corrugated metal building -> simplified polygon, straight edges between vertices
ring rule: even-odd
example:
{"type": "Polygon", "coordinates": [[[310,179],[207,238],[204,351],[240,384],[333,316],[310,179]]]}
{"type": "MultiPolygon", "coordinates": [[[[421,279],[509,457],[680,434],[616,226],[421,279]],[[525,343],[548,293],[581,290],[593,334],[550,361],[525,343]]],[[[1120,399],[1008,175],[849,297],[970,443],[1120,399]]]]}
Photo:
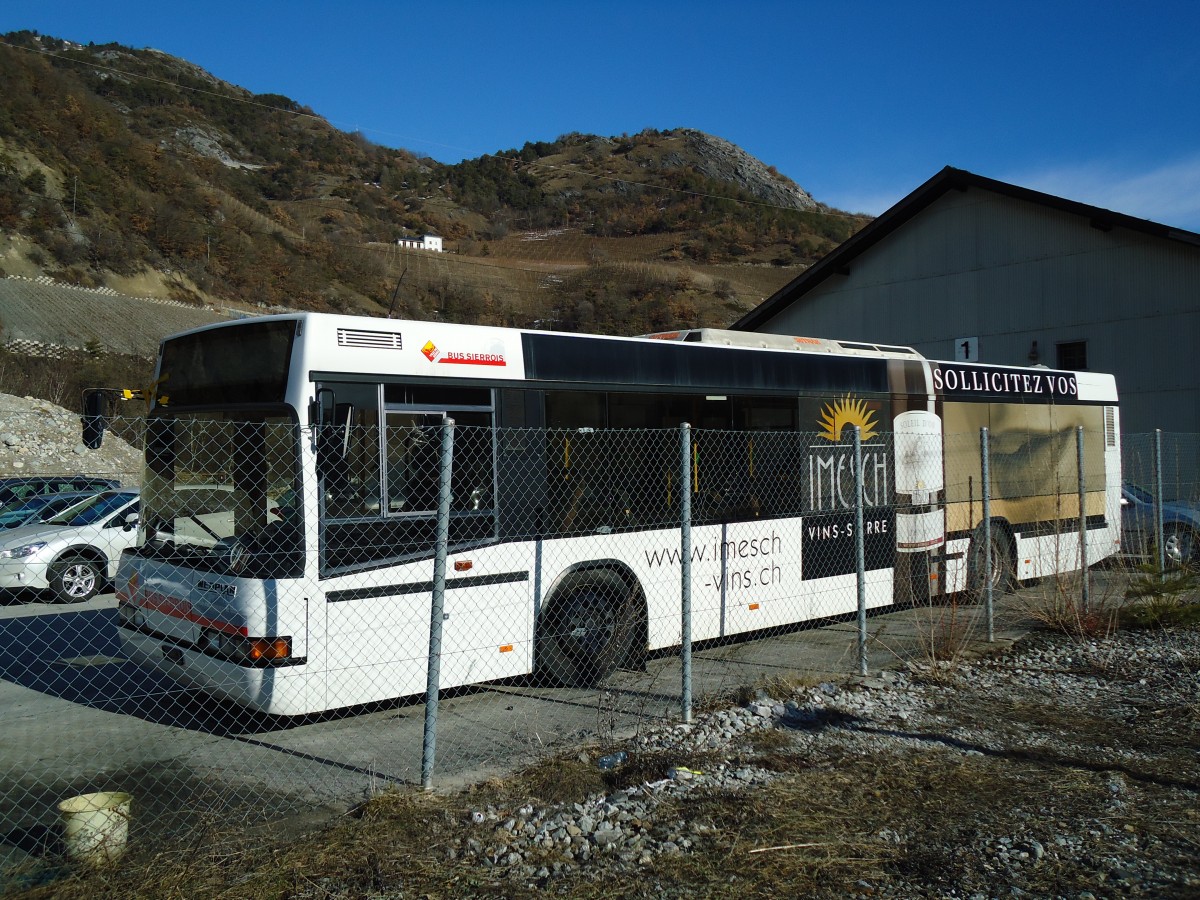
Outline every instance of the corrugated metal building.
{"type": "Polygon", "coordinates": [[[1045,194],[947,167],[732,326],[736,329],[913,346],[929,357],[1110,372],[1117,376],[1124,432],[1200,432],[1200,238],[1198,234],[1045,194]]]}

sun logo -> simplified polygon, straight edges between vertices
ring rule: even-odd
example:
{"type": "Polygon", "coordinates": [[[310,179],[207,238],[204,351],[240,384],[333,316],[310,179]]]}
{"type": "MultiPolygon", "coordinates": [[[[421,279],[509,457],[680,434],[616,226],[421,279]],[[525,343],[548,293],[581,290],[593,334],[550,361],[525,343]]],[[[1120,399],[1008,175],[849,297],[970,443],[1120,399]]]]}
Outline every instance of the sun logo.
{"type": "Polygon", "coordinates": [[[843,398],[825,405],[818,423],[824,430],[820,432],[820,436],[830,441],[840,442],[843,429],[847,426],[857,425],[861,430],[860,436],[862,442],[866,442],[876,435],[877,424],[874,418],[874,413],[867,406],[866,401],[853,399],[847,393],[843,398]]]}

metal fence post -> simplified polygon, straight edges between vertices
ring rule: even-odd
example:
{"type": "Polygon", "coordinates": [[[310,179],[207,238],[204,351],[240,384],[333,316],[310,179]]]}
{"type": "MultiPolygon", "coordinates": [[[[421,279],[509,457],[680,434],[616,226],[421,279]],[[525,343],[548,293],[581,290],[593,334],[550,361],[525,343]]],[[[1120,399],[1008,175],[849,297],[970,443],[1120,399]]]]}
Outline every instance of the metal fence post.
{"type": "Polygon", "coordinates": [[[691,574],[691,494],[692,488],[691,465],[692,457],[690,424],[685,422],[680,425],[680,467],[681,505],[680,521],[681,537],[681,676],[682,682],[681,705],[681,715],[683,723],[691,723],[692,717],[691,574]]]}
{"type": "Polygon", "coordinates": [[[868,675],[867,647],[865,556],[863,495],[864,479],[861,437],[861,428],[856,425],[853,429],[855,487],[855,537],[857,592],[857,611],[859,674],[863,676],[868,675]]]}
{"type": "Polygon", "coordinates": [[[1163,495],[1162,460],[1162,430],[1156,428],[1154,438],[1154,468],[1155,490],[1154,500],[1155,516],[1155,541],[1157,552],[1160,577],[1165,580],[1166,566],[1163,511],[1162,507],[1163,495]]]}
{"type": "Polygon", "coordinates": [[[1084,426],[1078,426],[1076,431],[1077,443],[1078,491],[1079,515],[1080,565],[1082,584],[1081,602],[1084,613],[1088,613],[1090,609],[1090,593],[1087,550],[1087,522],[1085,501],[1086,497],[1086,477],[1084,453],[1084,426]]]}
{"type": "Polygon", "coordinates": [[[439,474],[439,485],[433,578],[422,760],[422,785],[425,790],[431,790],[436,750],[436,736],[440,681],[448,541],[451,495],[451,480],[455,421],[451,418],[443,416],[441,433],[442,441],[439,474]]]}
{"type": "Polygon", "coordinates": [[[983,569],[984,595],[987,641],[994,642],[994,596],[992,572],[993,560],[993,551],[990,508],[990,470],[989,429],[985,426],[980,428],[981,454],[981,478],[984,562],[983,569]]]}

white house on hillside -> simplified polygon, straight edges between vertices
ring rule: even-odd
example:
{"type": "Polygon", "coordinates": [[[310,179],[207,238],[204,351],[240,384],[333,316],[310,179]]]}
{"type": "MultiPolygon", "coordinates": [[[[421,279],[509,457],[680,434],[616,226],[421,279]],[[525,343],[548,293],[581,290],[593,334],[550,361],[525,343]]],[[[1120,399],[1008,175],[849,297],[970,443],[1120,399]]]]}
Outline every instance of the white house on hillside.
{"type": "Polygon", "coordinates": [[[420,239],[412,238],[402,238],[397,240],[397,245],[403,248],[443,252],[443,237],[427,234],[420,239]]]}

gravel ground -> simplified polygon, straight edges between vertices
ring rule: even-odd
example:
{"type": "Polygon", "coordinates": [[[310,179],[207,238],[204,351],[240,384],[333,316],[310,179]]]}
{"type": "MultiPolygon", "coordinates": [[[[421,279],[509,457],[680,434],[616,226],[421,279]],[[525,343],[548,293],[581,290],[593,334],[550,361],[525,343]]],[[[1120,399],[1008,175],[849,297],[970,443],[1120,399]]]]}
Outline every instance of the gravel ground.
{"type": "Polygon", "coordinates": [[[843,683],[780,682],[746,694],[747,702],[706,709],[693,723],[644,732],[605,761],[592,750],[454,795],[386,791],[330,830],[270,846],[251,840],[197,840],[182,854],[166,848],[112,872],[75,877],[34,891],[34,896],[87,898],[139,896],[332,898],[519,897],[774,898],[783,895],[825,898],[1017,898],[1200,897],[1200,629],[1193,626],[1125,631],[1099,640],[1034,632],[1002,652],[931,666],[918,664],[843,683]]]}
{"type": "MultiPolygon", "coordinates": [[[[1200,797],[1200,632],[1194,629],[1158,629],[1093,640],[1035,634],[1001,655],[929,669],[916,666],[847,685],[820,683],[784,699],[761,696],[744,706],[709,712],[693,724],[643,736],[629,746],[625,767],[644,757],[712,760],[702,770],[674,767],[663,776],[559,808],[491,806],[471,811],[459,834],[448,834],[433,851],[492,870],[494,885],[516,893],[545,889],[575,895],[581,883],[605,884],[611,896],[767,895],[751,854],[810,854],[787,869],[809,895],[872,897],[1200,897],[1200,797]],[[753,825],[755,814],[771,815],[773,793],[825,808],[836,796],[851,820],[845,828],[802,830],[804,818],[787,821],[787,833],[753,825]],[[703,882],[664,879],[657,863],[665,856],[733,856],[741,853],[722,884],[705,868],[703,882]],[[773,846],[755,846],[765,833],[777,835],[773,846]],[[870,865],[845,865],[853,853],[870,865]]],[[[338,894],[336,878],[323,882],[322,895],[338,894]]]]}

